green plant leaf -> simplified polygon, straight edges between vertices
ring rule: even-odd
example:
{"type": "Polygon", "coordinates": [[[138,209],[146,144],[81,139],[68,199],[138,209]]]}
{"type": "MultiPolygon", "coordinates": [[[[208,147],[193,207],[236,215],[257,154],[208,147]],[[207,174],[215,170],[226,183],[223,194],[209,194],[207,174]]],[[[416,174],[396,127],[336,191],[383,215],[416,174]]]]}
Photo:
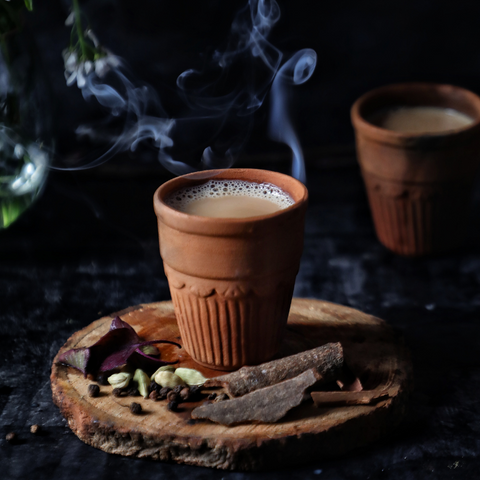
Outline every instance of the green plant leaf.
{"type": "Polygon", "coordinates": [[[34,10],[33,9],[33,0],[24,0],[26,8],[30,11],[34,10]]]}

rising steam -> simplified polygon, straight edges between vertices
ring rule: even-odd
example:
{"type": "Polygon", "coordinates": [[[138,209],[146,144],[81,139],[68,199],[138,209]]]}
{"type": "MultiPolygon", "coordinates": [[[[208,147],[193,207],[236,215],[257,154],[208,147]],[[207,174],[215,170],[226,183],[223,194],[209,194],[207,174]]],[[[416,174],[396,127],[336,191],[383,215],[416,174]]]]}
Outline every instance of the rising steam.
{"type": "Polygon", "coordinates": [[[277,73],[272,85],[270,94],[271,98],[270,105],[269,128],[269,134],[272,139],[287,144],[290,148],[292,152],[292,175],[296,178],[305,183],[306,179],[305,167],[302,149],[294,128],[291,122],[289,112],[289,86],[302,84],[310,78],[315,68],[317,57],[315,51],[309,49],[305,49],[298,52],[282,66],[277,73]]]}
{"type": "Polygon", "coordinates": [[[288,91],[291,85],[298,85],[308,80],[315,69],[316,53],[309,49],[298,52],[282,64],[283,54],[267,40],[268,35],[280,17],[280,9],[275,0],[250,0],[244,8],[237,13],[232,24],[228,47],[223,51],[215,51],[208,71],[188,70],[182,73],[177,80],[178,91],[188,109],[188,115],[176,118],[169,117],[162,106],[157,94],[151,86],[134,84],[122,61],[112,67],[106,76],[101,76],[93,69],[85,75],[85,81],[77,82],[85,99],[94,99],[110,113],[102,125],[82,126],[77,129],[78,134],[97,137],[100,130],[104,139],[109,127],[121,125],[121,131],[110,136],[111,144],[107,151],[93,161],[74,169],[94,167],[105,162],[117,153],[128,150],[134,151],[141,142],[148,141],[158,153],[158,160],[171,172],[178,175],[198,170],[230,167],[248,137],[253,121],[253,113],[261,107],[269,93],[270,109],[269,132],[272,139],[285,143],[291,148],[293,158],[292,175],[305,182],[305,170],[301,148],[288,114],[288,91]],[[178,155],[188,150],[200,152],[192,162],[178,161],[178,155]],[[237,80],[232,84],[232,76],[237,80]]]}

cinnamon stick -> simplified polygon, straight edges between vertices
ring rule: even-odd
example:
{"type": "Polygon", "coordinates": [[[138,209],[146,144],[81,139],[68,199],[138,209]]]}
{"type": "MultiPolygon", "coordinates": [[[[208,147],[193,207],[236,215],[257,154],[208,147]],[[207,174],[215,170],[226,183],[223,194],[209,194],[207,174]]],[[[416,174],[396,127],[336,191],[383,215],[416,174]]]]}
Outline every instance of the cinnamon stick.
{"type": "Polygon", "coordinates": [[[389,394],[387,390],[364,390],[362,391],[355,391],[311,392],[311,396],[316,407],[339,406],[364,405],[374,404],[389,397],[389,394]]]}
{"type": "Polygon", "coordinates": [[[333,380],[343,365],[343,350],[340,343],[330,343],[310,350],[252,367],[243,367],[235,372],[210,379],[205,383],[205,387],[215,387],[220,386],[225,387],[230,396],[235,397],[241,396],[258,389],[277,384],[285,380],[293,378],[310,369],[314,368],[324,381],[333,380]]]}
{"type": "Polygon", "coordinates": [[[201,406],[194,409],[191,414],[192,418],[205,419],[228,426],[248,422],[272,423],[278,421],[290,410],[303,401],[305,391],[317,382],[322,377],[313,369],[309,369],[296,377],[271,386],[259,389],[241,397],[201,406]]]}

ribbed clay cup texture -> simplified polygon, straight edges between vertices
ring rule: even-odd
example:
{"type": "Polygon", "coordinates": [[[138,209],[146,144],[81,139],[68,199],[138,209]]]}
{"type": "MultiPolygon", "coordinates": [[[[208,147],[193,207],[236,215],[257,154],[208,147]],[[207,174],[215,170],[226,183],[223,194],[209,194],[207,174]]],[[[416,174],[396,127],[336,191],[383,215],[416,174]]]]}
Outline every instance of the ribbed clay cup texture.
{"type": "Polygon", "coordinates": [[[480,98],[473,93],[460,87],[427,83],[409,83],[381,87],[366,94],[357,100],[352,108],[351,115],[356,137],[357,158],[362,171],[376,232],[380,242],[395,253],[407,256],[420,256],[444,252],[461,246],[466,236],[473,185],[480,163],[480,98]],[[393,108],[410,106],[433,106],[457,110],[471,117],[475,121],[467,127],[434,134],[405,133],[388,130],[375,125],[368,120],[376,113],[393,108]]]}
{"type": "Polygon", "coordinates": [[[288,317],[296,275],[298,271],[303,247],[304,221],[308,194],[304,185],[291,177],[275,172],[252,169],[232,169],[201,172],[178,177],[163,184],[154,194],[154,206],[158,222],[160,251],[169,285],[183,346],[196,362],[214,369],[233,370],[245,365],[259,364],[272,358],[280,347],[288,317]],[[209,179],[244,180],[249,182],[274,184],[290,195],[295,203],[287,208],[268,215],[245,218],[214,218],[187,214],[171,208],[164,202],[172,193],[185,187],[206,183],[209,179]]]}

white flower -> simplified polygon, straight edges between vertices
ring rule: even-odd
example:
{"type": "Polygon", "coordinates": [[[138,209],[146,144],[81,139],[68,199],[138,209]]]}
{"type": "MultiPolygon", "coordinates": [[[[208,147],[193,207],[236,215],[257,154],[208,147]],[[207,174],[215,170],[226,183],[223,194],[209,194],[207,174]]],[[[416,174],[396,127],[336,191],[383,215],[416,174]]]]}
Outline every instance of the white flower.
{"type": "Polygon", "coordinates": [[[72,26],[74,24],[75,18],[75,13],[76,12],[72,11],[71,12],[68,16],[65,21],[65,25],[68,26],[72,26]]]}
{"type": "Polygon", "coordinates": [[[86,84],[86,76],[93,71],[93,63],[90,61],[79,61],[77,52],[67,49],[62,52],[64,60],[65,72],[65,77],[67,86],[72,86],[76,81],[78,88],[83,88],[86,84]]]}
{"type": "Polygon", "coordinates": [[[94,66],[93,62],[86,60],[84,68],[85,68],[85,72],[87,75],[93,70],[94,66]]]}
{"type": "Polygon", "coordinates": [[[101,57],[95,61],[95,70],[96,74],[100,77],[102,77],[108,72],[109,68],[107,62],[107,57],[101,57]]]}
{"type": "Polygon", "coordinates": [[[65,77],[67,86],[72,86],[76,81],[78,88],[83,88],[86,84],[85,62],[81,62],[74,66],[75,67],[69,66],[65,71],[65,77]]]}
{"type": "Polygon", "coordinates": [[[78,57],[76,52],[69,49],[65,49],[62,53],[62,54],[64,61],[65,70],[70,73],[76,70],[77,67],[78,57]]]}
{"type": "Polygon", "coordinates": [[[84,73],[85,69],[85,65],[83,61],[80,65],[79,63],[79,67],[77,71],[77,87],[81,89],[85,87],[86,83],[86,79],[84,73]]]}
{"type": "Polygon", "coordinates": [[[64,60],[65,72],[65,77],[67,86],[71,86],[76,82],[79,89],[85,88],[87,82],[87,78],[90,74],[94,73],[102,79],[110,69],[118,67],[121,63],[119,58],[106,49],[100,46],[95,36],[91,30],[87,30],[86,34],[92,41],[95,45],[96,55],[96,60],[81,60],[77,51],[71,48],[63,50],[62,55],[64,60]]]}
{"type": "Polygon", "coordinates": [[[95,72],[101,79],[111,68],[115,68],[120,65],[120,61],[117,56],[114,55],[107,51],[107,55],[101,57],[95,61],[95,72]]]}
{"type": "Polygon", "coordinates": [[[85,35],[92,40],[93,43],[96,48],[100,46],[100,41],[99,43],[98,39],[91,29],[90,28],[85,31],[85,35]]]}

